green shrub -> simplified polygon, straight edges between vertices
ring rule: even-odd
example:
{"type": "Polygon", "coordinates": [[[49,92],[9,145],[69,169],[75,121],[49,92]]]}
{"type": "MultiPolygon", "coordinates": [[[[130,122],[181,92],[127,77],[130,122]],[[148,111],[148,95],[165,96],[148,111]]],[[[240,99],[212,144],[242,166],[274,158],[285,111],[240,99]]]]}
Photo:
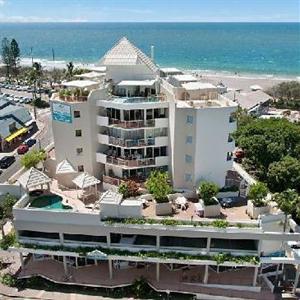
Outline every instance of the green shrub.
{"type": "Polygon", "coordinates": [[[16,237],[15,232],[12,232],[4,236],[0,242],[0,248],[4,250],[6,250],[10,247],[15,245],[16,243],[16,237]]]}
{"type": "Polygon", "coordinates": [[[221,220],[217,219],[218,220],[214,220],[211,224],[212,224],[212,226],[219,228],[227,228],[229,226],[229,222],[225,220],[221,220]]]}
{"type": "Polygon", "coordinates": [[[16,282],[17,282],[16,278],[9,274],[5,274],[0,277],[0,279],[1,283],[7,286],[12,287],[16,286],[16,282]]]}
{"type": "Polygon", "coordinates": [[[261,182],[258,182],[250,186],[250,189],[248,194],[248,198],[251,199],[255,207],[262,207],[266,205],[266,201],[265,199],[268,193],[268,190],[267,185],[261,182]]]}
{"type": "Polygon", "coordinates": [[[172,190],[170,185],[168,181],[169,181],[169,177],[167,172],[162,172],[158,171],[154,170],[156,171],[152,171],[145,184],[147,189],[148,189],[149,193],[153,195],[157,203],[164,203],[169,201],[167,196],[172,190]]]}
{"type": "Polygon", "coordinates": [[[215,205],[216,203],[215,199],[212,197],[215,197],[217,194],[219,190],[219,187],[214,183],[206,181],[204,181],[200,183],[199,190],[198,189],[201,198],[203,199],[205,205],[207,206],[211,205],[215,205]]]}

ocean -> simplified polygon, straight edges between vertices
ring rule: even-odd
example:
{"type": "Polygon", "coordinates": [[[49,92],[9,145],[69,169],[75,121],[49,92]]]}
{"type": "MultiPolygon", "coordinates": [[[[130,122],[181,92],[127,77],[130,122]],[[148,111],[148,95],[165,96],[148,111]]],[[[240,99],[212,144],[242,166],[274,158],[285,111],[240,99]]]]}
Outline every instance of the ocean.
{"type": "Polygon", "coordinates": [[[34,57],[46,60],[52,60],[52,47],[55,53],[55,60],[68,61],[83,63],[96,63],[106,51],[110,49],[121,37],[126,36],[146,53],[150,55],[150,46],[155,45],[155,60],[158,65],[177,67],[190,70],[198,70],[221,71],[237,73],[284,75],[300,76],[300,23],[28,23],[24,24],[0,23],[0,40],[4,37],[15,38],[19,43],[23,58],[29,58],[32,47],[34,57]]]}

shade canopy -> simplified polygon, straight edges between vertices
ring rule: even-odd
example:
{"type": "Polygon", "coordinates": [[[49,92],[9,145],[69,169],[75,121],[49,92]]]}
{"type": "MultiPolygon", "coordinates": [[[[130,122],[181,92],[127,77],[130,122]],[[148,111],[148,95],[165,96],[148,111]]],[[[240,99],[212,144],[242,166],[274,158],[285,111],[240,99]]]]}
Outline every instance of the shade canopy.
{"type": "Polygon", "coordinates": [[[99,180],[95,177],[85,172],[83,173],[82,173],[73,180],[73,183],[78,187],[82,189],[84,189],[86,188],[100,183],[100,180],[99,180]]]}
{"type": "Polygon", "coordinates": [[[150,87],[154,85],[155,84],[155,80],[126,80],[122,81],[117,84],[119,87],[124,86],[141,86],[150,87]]]}
{"type": "Polygon", "coordinates": [[[84,78],[89,79],[97,78],[105,76],[105,73],[101,73],[93,71],[91,72],[75,75],[74,77],[80,78],[84,78]]]}
{"type": "Polygon", "coordinates": [[[20,183],[23,188],[28,189],[32,188],[46,184],[48,184],[52,181],[51,180],[47,175],[40,171],[32,167],[22,175],[21,175],[17,181],[20,183]]]}
{"type": "Polygon", "coordinates": [[[75,80],[71,81],[62,83],[62,85],[67,86],[65,87],[78,88],[88,88],[96,86],[99,84],[98,82],[89,80],[75,80]]]}
{"type": "Polygon", "coordinates": [[[77,172],[70,162],[66,159],[62,161],[57,165],[56,170],[56,174],[62,174],[75,173],[77,172]]]}

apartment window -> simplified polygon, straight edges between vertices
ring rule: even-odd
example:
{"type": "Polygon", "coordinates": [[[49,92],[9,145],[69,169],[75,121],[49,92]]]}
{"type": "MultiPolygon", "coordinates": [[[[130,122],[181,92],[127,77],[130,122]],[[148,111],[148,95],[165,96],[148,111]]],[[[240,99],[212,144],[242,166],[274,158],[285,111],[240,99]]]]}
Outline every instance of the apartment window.
{"type": "Polygon", "coordinates": [[[189,115],[187,115],[186,122],[188,124],[193,124],[193,116],[189,115]]]}
{"type": "Polygon", "coordinates": [[[193,140],[192,136],[187,136],[186,139],[186,144],[192,144],[193,140]]]}
{"type": "Polygon", "coordinates": [[[185,162],[188,163],[192,163],[192,156],[190,155],[185,155],[185,162]]]}
{"type": "Polygon", "coordinates": [[[186,173],[185,176],[185,181],[187,182],[191,182],[192,180],[192,175],[188,173],[186,173]]]}
{"type": "Polygon", "coordinates": [[[76,152],[78,156],[79,155],[83,153],[83,148],[76,148],[76,152]]]}
{"type": "Polygon", "coordinates": [[[77,137],[81,137],[82,135],[82,130],[75,130],[75,136],[77,137]]]}
{"type": "Polygon", "coordinates": [[[74,111],[74,118],[80,118],[80,111],[74,111]]]}
{"type": "Polygon", "coordinates": [[[78,172],[84,172],[84,166],[82,165],[78,165],[78,172]]]}

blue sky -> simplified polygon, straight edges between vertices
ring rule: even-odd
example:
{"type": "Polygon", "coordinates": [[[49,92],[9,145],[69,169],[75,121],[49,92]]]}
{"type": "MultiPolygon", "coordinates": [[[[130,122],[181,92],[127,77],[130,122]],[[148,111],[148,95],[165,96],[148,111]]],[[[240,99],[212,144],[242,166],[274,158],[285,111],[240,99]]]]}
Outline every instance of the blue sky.
{"type": "Polygon", "coordinates": [[[300,18],[300,0],[0,0],[0,22],[143,22],[163,21],[168,22],[174,21],[191,22],[237,22],[241,21],[252,22],[299,22],[300,18]]]}

